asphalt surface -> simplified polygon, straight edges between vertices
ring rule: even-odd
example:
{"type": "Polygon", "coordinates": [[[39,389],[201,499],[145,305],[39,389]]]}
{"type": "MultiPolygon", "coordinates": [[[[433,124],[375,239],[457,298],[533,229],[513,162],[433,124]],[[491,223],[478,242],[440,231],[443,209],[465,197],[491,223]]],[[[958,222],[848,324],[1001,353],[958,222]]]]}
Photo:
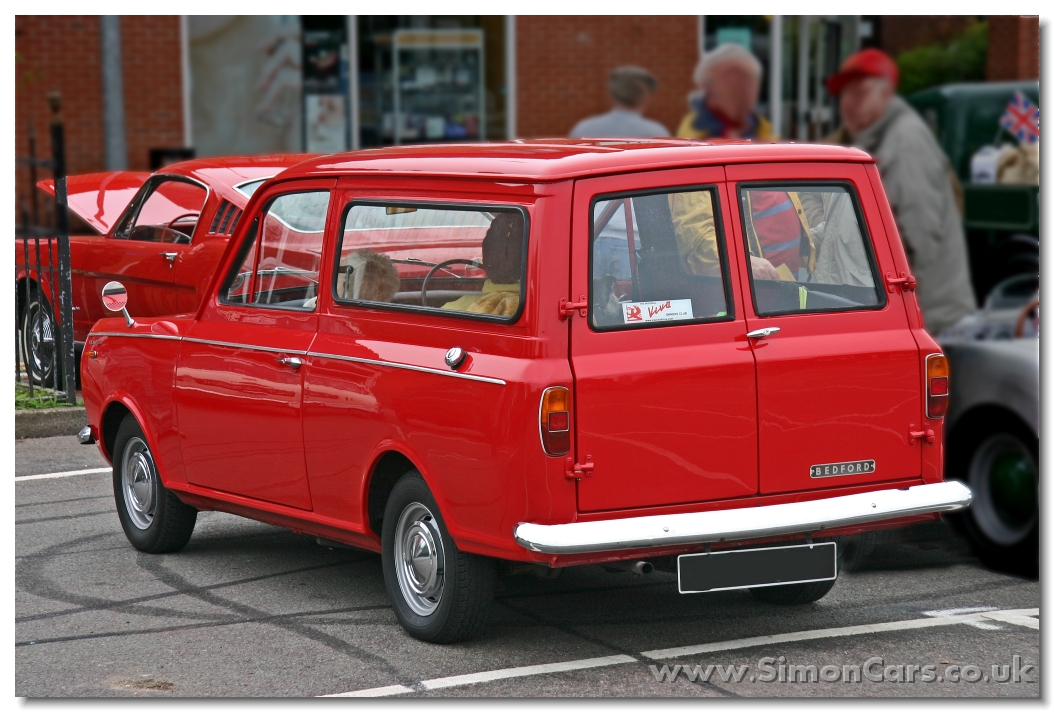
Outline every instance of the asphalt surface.
{"type": "MultiPolygon", "coordinates": [[[[16,695],[20,696],[313,696],[357,692],[409,696],[830,696],[1038,697],[1040,582],[987,570],[970,553],[967,543],[947,524],[917,528],[882,542],[860,571],[842,574],[833,590],[817,604],[789,608],[756,602],[747,591],[679,595],[674,575],[657,573],[639,578],[594,567],[571,568],[552,581],[525,575],[503,577],[486,628],[472,642],[440,647],[415,641],[400,629],[385,594],[378,555],[324,548],[309,537],[221,513],[201,513],[191,542],[181,553],[158,556],[137,553],[126,541],[115,513],[109,473],[17,481],[16,492],[16,695]],[[674,681],[656,680],[665,673],[677,672],[674,681]],[[929,664],[935,679],[922,681],[929,664]]],[[[106,467],[96,449],[64,437],[16,442],[16,477],[106,467]]]]}

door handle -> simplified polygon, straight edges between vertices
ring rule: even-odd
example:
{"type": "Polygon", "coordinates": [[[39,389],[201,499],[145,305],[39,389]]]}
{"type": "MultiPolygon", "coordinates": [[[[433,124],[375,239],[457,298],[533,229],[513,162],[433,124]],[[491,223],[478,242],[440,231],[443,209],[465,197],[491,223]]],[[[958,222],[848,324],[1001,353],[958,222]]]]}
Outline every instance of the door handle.
{"type": "Polygon", "coordinates": [[[171,269],[174,263],[178,256],[178,252],[164,252],[160,255],[169,262],[169,268],[171,269]]]}
{"type": "Polygon", "coordinates": [[[302,358],[294,357],[280,357],[276,359],[276,363],[287,366],[295,370],[300,368],[303,364],[302,358]]]}
{"type": "Polygon", "coordinates": [[[761,339],[777,333],[781,330],[780,327],[766,327],[749,332],[745,335],[751,339],[761,339]]]}

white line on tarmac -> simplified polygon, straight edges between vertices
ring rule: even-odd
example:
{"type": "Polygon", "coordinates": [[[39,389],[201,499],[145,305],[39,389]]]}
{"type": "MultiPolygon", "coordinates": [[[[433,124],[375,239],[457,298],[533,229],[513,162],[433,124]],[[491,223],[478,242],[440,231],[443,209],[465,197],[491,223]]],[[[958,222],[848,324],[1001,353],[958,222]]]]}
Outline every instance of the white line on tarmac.
{"type": "Polygon", "coordinates": [[[16,482],[30,480],[34,480],[60,478],[91,474],[95,474],[107,472],[113,472],[111,467],[97,468],[71,471],[23,476],[17,476],[14,478],[16,482]]]}
{"type": "MultiPolygon", "coordinates": [[[[887,632],[954,625],[975,622],[992,614],[992,612],[981,612],[967,615],[934,617],[815,630],[742,639],[692,646],[688,646],[648,651],[641,653],[644,657],[655,659],[663,659],[688,655],[781,643],[887,632]]],[[[1038,615],[1038,609],[1022,609],[1004,612],[1016,616],[1038,615]]]]}
{"type": "MultiPolygon", "coordinates": [[[[626,655],[610,656],[555,663],[510,668],[425,680],[420,683],[425,690],[432,690],[504,679],[524,677],[535,675],[587,669],[636,662],[636,658],[626,655]]],[[[413,692],[413,689],[403,685],[390,686],[337,694],[328,697],[385,696],[413,692]]]]}
{"type": "MultiPolygon", "coordinates": [[[[996,610],[995,606],[980,606],[973,608],[951,608],[940,611],[922,611],[922,615],[928,615],[937,618],[945,618],[952,615],[963,615],[969,613],[986,613],[996,610]]],[[[968,620],[967,625],[985,631],[1001,631],[1003,626],[996,626],[980,620],[968,620]]]]}
{"type": "MultiPolygon", "coordinates": [[[[986,607],[979,612],[965,615],[947,615],[900,621],[833,628],[732,640],[700,645],[645,651],[640,656],[657,660],[696,654],[762,646],[771,644],[895,631],[974,623],[982,619],[996,620],[1039,630],[1039,621],[1032,616],[1039,616],[1039,609],[994,610],[986,607]]],[[[426,690],[432,690],[491,681],[557,672],[571,671],[636,662],[636,658],[626,655],[611,656],[548,664],[502,669],[422,681],[420,685],[426,690]]],[[[329,697],[381,697],[412,693],[414,689],[405,685],[392,685],[329,695],[329,697]]]]}

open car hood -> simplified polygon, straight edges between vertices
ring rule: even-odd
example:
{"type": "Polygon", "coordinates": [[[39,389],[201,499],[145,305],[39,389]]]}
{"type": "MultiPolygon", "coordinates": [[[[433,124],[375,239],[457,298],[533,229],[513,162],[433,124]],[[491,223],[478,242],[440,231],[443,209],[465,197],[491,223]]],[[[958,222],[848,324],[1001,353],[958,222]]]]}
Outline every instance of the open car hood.
{"type": "MultiPolygon", "coordinates": [[[[70,209],[102,234],[106,234],[121,215],[132,199],[151,174],[147,172],[115,171],[111,172],[71,176],[67,178],[68,205],[70,209]]],[[[53,179],[38,181],[37,187],[48,194],[54,196],[55,188],[53,179]]]]}

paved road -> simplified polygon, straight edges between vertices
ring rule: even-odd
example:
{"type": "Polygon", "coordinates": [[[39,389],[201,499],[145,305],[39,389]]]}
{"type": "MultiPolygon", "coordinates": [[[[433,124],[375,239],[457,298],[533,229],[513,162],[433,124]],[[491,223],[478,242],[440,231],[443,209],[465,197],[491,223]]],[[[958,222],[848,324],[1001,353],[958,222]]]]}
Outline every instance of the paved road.
{"type": "MultiPolygon", "coordinates": [[[[844,574],[827,598],[808,607],[786,608],[756,602],[745,591],[679,596],[673,575],[657,573],[637,579],[594,567],[567,570],[555,581],[526,576],[503,577],[488,625],[477,640],[440,648],[410,639],[398,625],[384,594],[379,556],[321,547],[311,538],[221,513],[202,513],[190,545],[177,555],[140,555],[125,541],[114,508],[108,473],[19,481],[16,485],[16,694],[20,696],[313,696],[353,692],[413,696],[1039,696],[1039,582],[985,570],[950,526],[925,527],[879,547],[863,571],[844,574]],[[1005,671],[1009,682],[991,680],[1005,671]]],[[[16,442],[16,477],[105,467],[97,451],[64,437],[16,442]]]]}

